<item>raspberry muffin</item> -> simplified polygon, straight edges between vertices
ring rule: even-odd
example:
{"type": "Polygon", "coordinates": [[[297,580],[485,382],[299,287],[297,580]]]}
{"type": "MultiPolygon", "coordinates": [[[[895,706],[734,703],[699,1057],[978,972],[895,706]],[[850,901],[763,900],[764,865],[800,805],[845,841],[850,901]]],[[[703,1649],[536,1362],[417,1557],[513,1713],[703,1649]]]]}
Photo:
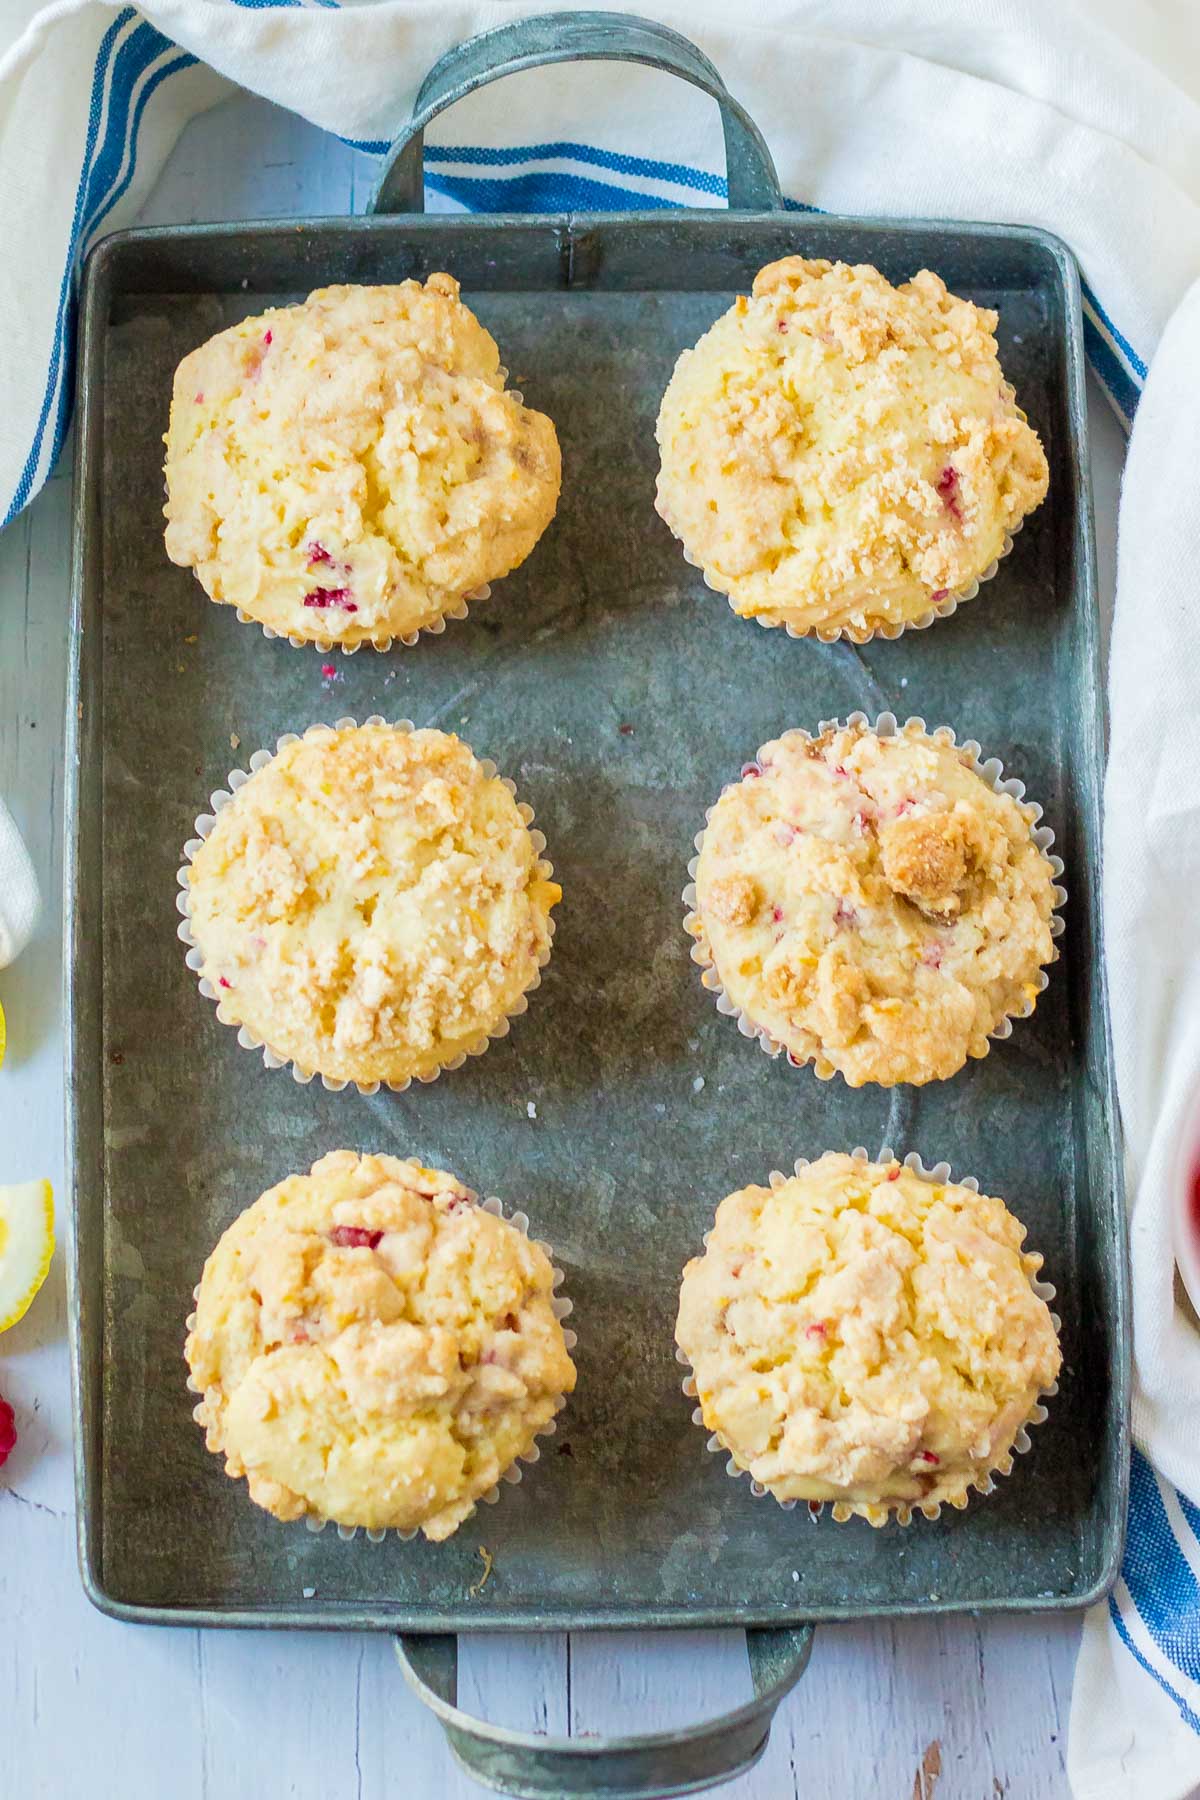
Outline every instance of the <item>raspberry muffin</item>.
{"type": "Polygon", "coordinates": [[[206,1262],[185,1351],[209,1450],[224,1455],[227,1474],[246,1477],[251,1499],[281,1520],[311,1517],[375,1531],[395,1528],[439,1540],[450,1536],[518,1458],[526,1456],[575,1386],[575,1372],[560,1318],[570,1307],[553,1299],[556,1274],[543,1248],[489,1209],[451,1175],[393,1157],[338,1150],[270,1189],[231,1224],[206,1262]]]}
{"type": "Polygon", "coordinates": [[[996,313],[955,297],[930,270],[895,288],[876,269],[791,256],[761,269],[752,287],[678,362],[658,414],[658,510],[708,580],[740,615],[793,630],[864,639],[879,629],[891,635],[972,593],[1048,489],[1048,468],[1040,441],[1018,408],[997,359],[996,313]]]}
{"type": "Polygon", "coordinates": [[[709,986],[719,987],[772,1048],[786,1047],[795,1063],[813,1062],[822,1077],[840,1071],[849,1085],[923,1083],[953,1076],[970,1057],[982,1057],[1010,1018],[1029,1015],[1046,983],[1043,967],[1055,959],[1053,910],[1064,896],[1054,883],[1062,865],[1045,854],[1052,834],[1034,830],[1041,810],[983,779],[974,746],[959,748],[947,730],[928,735],[919,720],[876,732],[860,716],[815,738],[796,730],[767,745],[711,810],[695,868],[694,910],[686,922],[709,986]]]}
{"type": "Polygon", "coordinates": [[[676,1338],[692,1368],[703,1420],[736,1462],[780,1501],[834,1502],[834,1517],[862,1516],[878,1526],[893,1512],[965,1506],[971,1486],[990,1492],[992,1472],[1008,1473],[1025,1426],[1045,1417],[1038,1397],[1054,1388],[1061,1362],[1055,1321],[1034,1283],[1043,1258],[1022,1249],[1026,1231],[1001,1201],[895,1162],[871,1163],[863,1154],[830,1154],[767,1187],[747,1187],[722,1200],[704,1254],[683,1270],[676,1338]]]}
{"type": "Polygon", "coordinates": [[[371,722],[314,728],[302,738],[286,739],[220,810],[206,839],[192,843],[183,900],[194,949],[189,960],[211,987],[222,1021],[244,1027],[278,1057],[335,1082],[404,1084],[479,1051],[522,1004],[550,953],[552,908],[561,896],[528,808],[514,800],[511,787],[454,735],[371,722]]]}
{"type": "Polygon", "coordinates": [[[232,604],[279,635],[347,647],[411,636],[461,612],[465,600],[524,561],[555,514],[560,484],[560,455],[554,425],[507,390],[496,343],[459,297],[458,283],[446,273],[393,286],[337,286],[317,290],[302,304],[270,311],[223,331],[187,356],[176,372],[166,448],[166,549],[173,563],[193,568],[211,600],[232,604]]]}

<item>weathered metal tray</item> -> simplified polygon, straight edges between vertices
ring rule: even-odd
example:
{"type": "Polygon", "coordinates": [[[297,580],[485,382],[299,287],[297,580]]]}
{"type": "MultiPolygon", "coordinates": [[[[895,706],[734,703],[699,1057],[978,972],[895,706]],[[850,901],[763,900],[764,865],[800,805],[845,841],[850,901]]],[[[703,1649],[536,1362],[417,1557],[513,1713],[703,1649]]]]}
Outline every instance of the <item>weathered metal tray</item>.
{"type": "Polygon", "coordinates": [[[83,293],[70,811],[69,1140],[76,1215],[73,1273],[81,1559],[88,1594],[107,1612],[141,1621],[417,1631],[722,1624],[779,1627],[872,1614],[1078,1606],[1104,1591],[1118,1568],[1126,1486],[1129,1365],[1123,1211],[1099,940],[1101,704],[1077,270],[1060,242],[1028,229],[691,212],[547,218],[397,217],[139,231],[107,240],[90,259],[83,293]],[[352,1542],[274,1523],[224,1477],[191,1419],[180,1352],[193,1282],[218,1233],[265,1186],[340,1144],[415,1153],[526,1209],[567,1270],[579,1331],[579,1387],[537,1469],[443,1545],[352,1542]],[[790,251],[875,262],[894,280],[930,265],[957,291],[999,309],[1002,361],[1051,458],[1051,493],[981,597],[930,630],[862,648],[794,641],[739,620],[701,582],[653,511],[655,410],[674,361],[766,261],[790,251]],[[160,445],[174,364],[214,329],[327,281],[388,281],[452,270],[530,402],[555,419],[565,453],[562,507],[542,545],[486,606],[412,649],[343,657],[266,641],[164,558],[160,445]],[[992,1499],[903,1531],[784,1512],[729,1478],[691,1421],[671,1343],[678,1277],[723,1193],[803,1154],[885,1142],[951,1163],[1012,1201],[1058,1288],[1066,1368],[1047,1423],[992,1499]],[[952,724],[1024,778],[1057,833],[1069,891],[1062,959],[1034,1018],[951,1082],[918,1090],[851,1090],[766,1058],[715,1010],[689,961],[679,893],[704,808],[766,737],[861,707],[952,724]],[[174,875],[195,814],[249,752],[313,721],[375,713],[454,729],[513,776],[536,809],[565,894],[553,961],[512,1037],[430,1087],[367,1099],[265,1070],[199,999],[175,934],[174,875]],[[492,1579],[478,1592],[479,1543],[495,1556],[492,1579]]]}

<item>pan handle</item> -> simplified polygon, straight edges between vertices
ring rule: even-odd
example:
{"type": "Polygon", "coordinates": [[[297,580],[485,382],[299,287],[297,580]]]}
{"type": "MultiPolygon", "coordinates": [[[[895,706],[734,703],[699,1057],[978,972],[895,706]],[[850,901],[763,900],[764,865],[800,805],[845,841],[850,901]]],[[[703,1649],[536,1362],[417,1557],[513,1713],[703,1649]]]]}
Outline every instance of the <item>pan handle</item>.
{"type": "Polygon", "coordinates": [[[582,11],[523,18],[481,34],[453,47],[435,64],[417,94],[412,117],[393,144],[368,210],[379,213],[422,212],[424,203],[423,136],[428,125],[443,110],[476,89],[507,74],[564,61],[609,60],[641,63],[676,74],[709,94],[720,105],[726,151],[729,208],[757,211],[779,210],[783,203],[774,163],[762,135],[742,105],[730,95],[713,63],[682,35],[649,19],[601,11],[582,11]]]}
{"type": "Polygon", "coordinates": [[[751,1630],[745,1634],[756,1698],[734,1711],[686,1730],[602,1739],[563,1739],[524,1733],[493,1726],[457,1708],[457,1641],[453,1636],[403,1635],[395,1639],[396,1653],[408,1684],[439,1719],[456,1760],[478,1783],[521,1800],[661,1800],[669,1796],[693,1793],[726,1782],[750,1768],[765,1750],[776,1708],[805,1671],[811,1652],[815,1627],[807,1625],[794,1630],[751,1630]]]}

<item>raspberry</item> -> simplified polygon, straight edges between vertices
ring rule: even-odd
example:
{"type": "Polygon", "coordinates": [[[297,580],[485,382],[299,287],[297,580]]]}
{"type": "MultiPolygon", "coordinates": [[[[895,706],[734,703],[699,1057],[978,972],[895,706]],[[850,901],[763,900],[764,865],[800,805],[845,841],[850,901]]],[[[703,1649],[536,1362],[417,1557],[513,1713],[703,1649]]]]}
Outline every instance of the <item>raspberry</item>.
{"type": "Polygon", "coordinates": [[[0,1467],[4,1464],[15,1447],[18,1440],[13,1410],[7,1402],[0,1398],[0,1467]]]}
{"type": "Polygon", "coordinates": [[[223,976],[218,977],[218,985],[224,989],[231,989],[231,983],[223,976]]]}
{"type": "Polygon", "coordinates": [[[357,605],[349,597],[349,589],[345,587],[333,588],[317,587],[304,596],[303,605],[307,608],[322,609],[333,606],[350,613],[357,612],[357,605]]]}
{"type": "Polygon", "coordinates": [[[956,520],[961,520],[962,516],[961,505],[958,496],[959,477],[957,471],[952,465],[948,465],[942,471],[936,484],[936,490],[944,505],[956,520]]]}
{"type": "Polygon", "coordinates": [[[333,559],[329,551],[322,545],[314,539],[307,547],[309,564],[315,564],[332,563],[333,559]]]}
{"type": "Polygon", "coordinates": [[[939,1464],[940,1458],[934,1453],[928,1450],[919,1451],[919,1460],[926,1464],[931,1466],[939,1464]]]}
{"type": "Polygon", "coordinates": [[[383,1231],[361,1227],[338,1225],[329,1234],[330,1241],[338,1247],[366,1247],[372,1250],[376,1248],[384,1235],[383,1231]]]}

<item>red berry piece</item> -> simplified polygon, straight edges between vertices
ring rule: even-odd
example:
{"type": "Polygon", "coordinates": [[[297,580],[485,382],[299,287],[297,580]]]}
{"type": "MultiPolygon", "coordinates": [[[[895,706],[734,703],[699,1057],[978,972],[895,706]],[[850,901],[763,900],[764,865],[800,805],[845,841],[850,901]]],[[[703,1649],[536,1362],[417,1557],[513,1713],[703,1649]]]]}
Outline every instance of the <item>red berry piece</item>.
{"type": "Polygon", "coordinates": [[[919,1454],[919,1460],[923,1463],[930,1466],[935,1466],[939,1464],[940,1460],[936,1454],[928,1450],[922,1450],[919,1454]]]}
{"type": "Polygon", "coordinates": [[[322,663],[321,670],[322,676],[329,680],[335,679],[337,675],[337,670],[336,665],[331,662],[322,663]]]}
{"type": "Polygon", "coordinates": [[[13,1409],[7,1402],[0,1398],[0,1467],[4,1464],[15,1447],[18,1440],[13,1409]]]}
{"type": "Polygon", "coordinates": [[[823,1341],[827,1335],[827,1325],[823,1322],[813,1322],[806,1327],[806,1336],[817,1341],[823,1341]]]}
{"type": "Polygon", "coordinates": [[[962,514],[959,492],[959,479],[958,472],[952,465],[948,465],[942,471],[936,484],[936,489],[943,504],[956,520],[961,520],[962,514]]]}
{"type": "Polygon", "coordinates": [[[760,776],[762,771],[756,762],[748,762],[742,766],[741,773],[742,778],[756,778],[760,776]]]}
{"type": "Polygon", "coordinates": [[[306,608],[323,609],[330,607],[336,607],[349,613],[357,612],[357,605],[349,597],[349,589],[345,587],[331,588],[317,587],[304,596],[303,604],[306,608]]]}
{"type": "Polygon", "coordinates": [[[307,548],[308,560],[311,565],[316,565],[332,563],[333,559],[329,551],[321,544],[315,540],[310,542],[307,548]]]}
{"type": "Polygon", "coordinates": [[[354,1226],[340,1226],[335,1227],[329,1234],[330,1241],[338,1247],[348,1248],[355,1247],[366,1247],[372,1250],[376,1248],[384,1235],[383,1231],[354,1226]]]}
{"type": "Polygon", "coordinates": [[[222,988],[227,990],[231,989],[231,983],[223,976],[218,977],[218,985],[222,988]]]}
{"type": "Polygon", "coordinates": [[[945,588],[940,588],[931,592],[930,598],[932,602],[936,603],[941,601],[947,597],[949,590],[945,588]]]}
{"type": "Polygon", "coordinates": [[[269,328],[265,333],[262,340],[264,349],[270,347],[273,341],[273,333],[269,328]]]}

